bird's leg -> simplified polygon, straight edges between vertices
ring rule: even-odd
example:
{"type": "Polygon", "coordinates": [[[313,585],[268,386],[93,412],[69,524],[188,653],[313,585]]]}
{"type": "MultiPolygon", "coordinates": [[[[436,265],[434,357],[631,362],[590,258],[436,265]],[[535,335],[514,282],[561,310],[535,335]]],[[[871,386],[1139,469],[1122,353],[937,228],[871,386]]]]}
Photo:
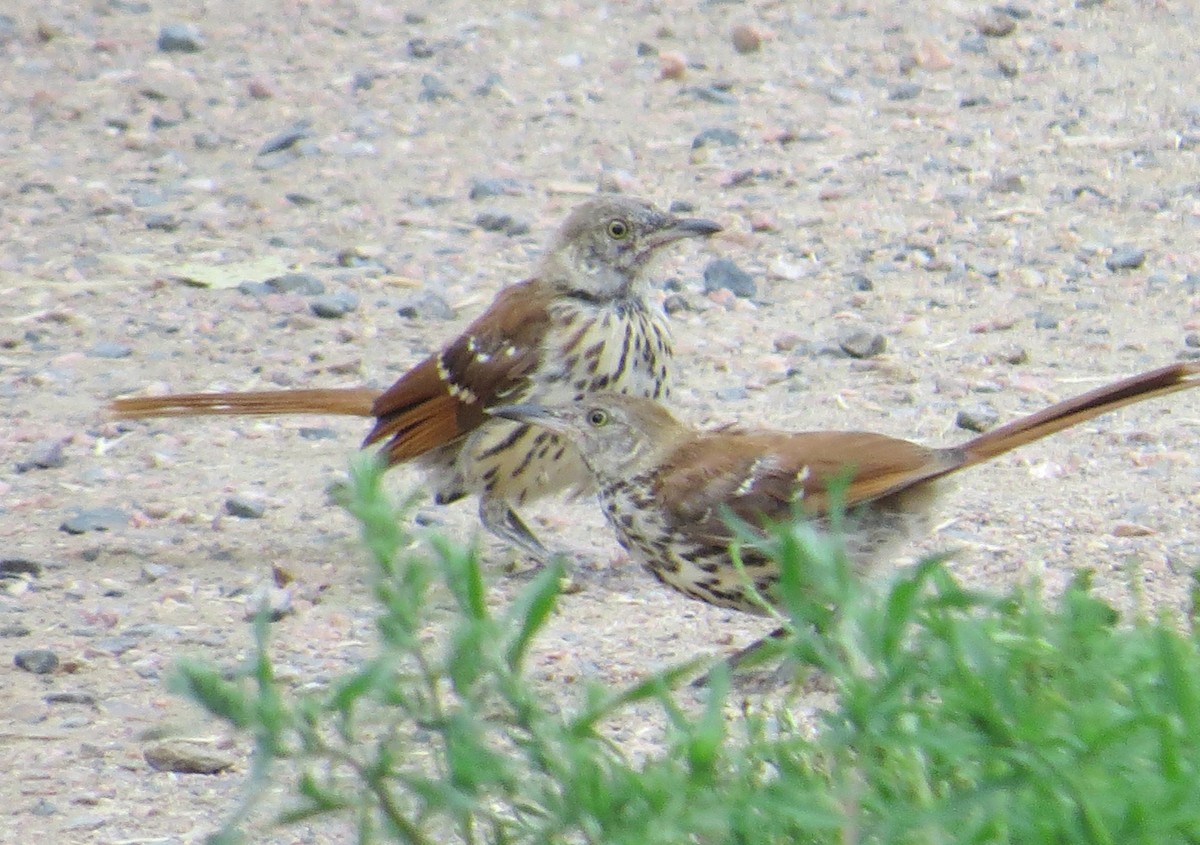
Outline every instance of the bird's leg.
{"type": "Polygon", "coordinates": [[[510,505],[505,500],[485,495],[480,500],[479,515],[485,529],[511,546],[515,546],[534,561],[536,569],[544,568],[553,558],[553,553],[542,544],[510,505]]]}
{"type": "MultiPolygon", "coordinates": [[[[759,652],[768,647],[775,641],[784,637],[788,631],[782,627],[776,629],[764,637],[758,639],[726,658],[722,662],[732,675],[742,664],[748,662],[754,663],[759,652]]],[[[708,685],[712,669],[691,683],[692,688],[700,688],[708,685]]]]}

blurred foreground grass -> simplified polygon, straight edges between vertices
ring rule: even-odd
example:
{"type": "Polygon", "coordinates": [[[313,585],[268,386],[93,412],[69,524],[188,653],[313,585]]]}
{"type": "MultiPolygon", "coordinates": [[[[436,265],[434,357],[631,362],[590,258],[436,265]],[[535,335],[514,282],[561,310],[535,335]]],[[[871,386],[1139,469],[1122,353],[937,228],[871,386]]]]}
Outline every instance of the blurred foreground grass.
{"type": "Polygon", "coordinates": [[[787,703],[733,707],[727,671],[717,666],[700,709],[681,707],[674,689],[700,668],[689,664],[618,691],[587,684],[570,713],[550,704],[523,672],[523,660],[558,599],[559,572],[545,571],[501,614],[488,607],[480,565],[472,551],[440,540],[419,551],[408,550],[405,509],[389,502],[370,458],[356,461],[346,505],[360,521],[373,576],[378,636],[370,659],[317,694],[292,694],[273,677],[266,621],[258,622],[258,653],[236,679],[198,662],[181,664],[174,683],[206,709],[254,738],[256,751],[245,798],[212,841],[237,842],[245,820],[284,773],[298,773],[281,824],[337,813],[363,842],[490,843],[1146,843],[1200,842],[1200,658],[1196,636],[1162,620],[1121,623],[1083,577],[1052,604],[1031,584],[1001,596],[968,591],[936,560],[926,561],[881,588],[866,589],[853,577],[836,543],[802,524],[781,528],[767,543],[783,568],[782,613],[792,633],[771,648],[802,670],[822,672],[837,697],[815,732],[798,730],[787,703]],[[603,735],[599,726],[649,702],[661,708],[669,728],[661,754],[636,760],[603,735]],[[430,590],[445,588],[456,606],[444,637],[428,643],[430,590]]]}

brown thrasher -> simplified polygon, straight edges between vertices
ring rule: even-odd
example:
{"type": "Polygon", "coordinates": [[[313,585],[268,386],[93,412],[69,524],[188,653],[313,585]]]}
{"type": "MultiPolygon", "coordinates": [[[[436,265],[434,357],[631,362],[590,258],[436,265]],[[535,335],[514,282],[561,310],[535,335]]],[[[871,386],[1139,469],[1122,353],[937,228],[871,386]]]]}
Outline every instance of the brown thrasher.
{"type": "Polygon", "coordinates": [[[708,220],[676,217],[636,198],[603,194],[582,204],[569,215],[531,278],[502,289],[485,312],[443,348],[416,365],[384,392],[371,388],[340,388],[185,394],[123,398],[111,403],[118,418],[215,415],[328,414],[377,418],[363,446],[379,443],[389,466],[412,460],[425,469],[437,503],[445,504],[475,493],[480,498],[479,513],[485,528],[543,562],[549,554],[516,513],[515,506],[561,491],[587,492],[592,480],[573,445],[546,430],[486,415],[485,410],[495,404],[527,401],[564,402],[601,390],[654,398],[667,396],[673,349],[665,314],[648,300],[648,263],[664,247],[681,239],[713,235],[722,227],[708,220]]]}
{"type": "Polygon", "coordinates": [[[747,593],[745,576],[769,602],[780,575],[774,562],[751,547],[742,550],[743,576],[732,562],[729,549],[734,533],[727,523],[728,513],[755,526],[790,519],[799,511],[821,519],[830,507],[829,484],[835,480],[848,484],[841,494],[846,508],[846,549],[856,571],[865,571],[914,533],[926,531],[938,483],[947,476],[1125,405],[1199,386],[1200,364],[1180,363],[1152,370],[1066,400],[1002,426],[955,447],[933,448],[869,432],[794,432],[730,429],[702,432],[683,424],[654,400],[608,394],[590,395],[580,402],[496,407],[490,412],[574,438],[598,485],[603,509],[622,546],[663,583],[691,597],[714,605],[760,614],[763,606],[747,593]]]}

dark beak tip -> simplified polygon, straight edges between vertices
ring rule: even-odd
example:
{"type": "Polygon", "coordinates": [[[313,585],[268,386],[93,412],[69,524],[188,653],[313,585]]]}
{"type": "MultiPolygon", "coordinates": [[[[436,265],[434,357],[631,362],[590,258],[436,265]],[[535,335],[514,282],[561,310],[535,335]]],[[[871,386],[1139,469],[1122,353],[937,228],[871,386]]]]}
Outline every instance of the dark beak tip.
{"type": "Polygon", "coordinates": [[[700,218],[688,218],[680,222],[679,228],[694,236],[701,237],[708,237],[723,231],[723,227],[712,221],[700,218]]]}

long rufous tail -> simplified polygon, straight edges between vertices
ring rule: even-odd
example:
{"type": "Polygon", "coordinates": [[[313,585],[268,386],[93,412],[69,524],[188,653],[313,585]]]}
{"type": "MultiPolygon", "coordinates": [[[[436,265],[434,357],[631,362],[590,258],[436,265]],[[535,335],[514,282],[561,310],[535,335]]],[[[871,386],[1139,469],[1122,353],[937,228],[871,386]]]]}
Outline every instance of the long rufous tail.
{"type": "Polygon", "coordinates": [[[1128,405],[1200,386],[1200,363],[1177,363],[1142,373],[1060,402],[1040,411],[1000,426],[956,448],[963,453],[965,460],[956,470],[977,464],[1085,421],[1128,405]]]}
{"type": "Polygon", "coordinates": [[[111,402],[110,411],[118,419],[222,415],[259,415],[308,414],[371,417],[374,402],[382,392],[371,388],[330,388],[218,393],[200,393],[121,398],[111,402]]]}

